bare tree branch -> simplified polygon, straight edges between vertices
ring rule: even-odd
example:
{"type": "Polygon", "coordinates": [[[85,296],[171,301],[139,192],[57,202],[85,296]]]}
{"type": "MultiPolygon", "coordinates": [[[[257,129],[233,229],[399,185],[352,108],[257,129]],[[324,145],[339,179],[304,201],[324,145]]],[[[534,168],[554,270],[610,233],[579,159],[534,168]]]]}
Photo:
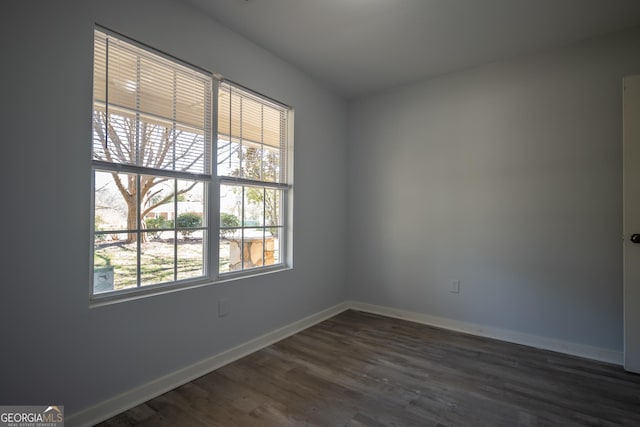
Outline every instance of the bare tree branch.
{"type": "MultiPolygon", "coordinates": [[[[159,201],[153,204],[147,208],[141,213],[142,217],[146,216],[148,213],[157,207],[161,205],[166,203],[173,198],[173,194],[170,194],[165,197],[159,201]]],[[[199,183],[197,182],[193,182],[190,186],[184,189],[180,190],[176,193],[176,197],[189,191],[199,183]]],[[[177,217],[177,212],[176,215],[177,217]]]]}

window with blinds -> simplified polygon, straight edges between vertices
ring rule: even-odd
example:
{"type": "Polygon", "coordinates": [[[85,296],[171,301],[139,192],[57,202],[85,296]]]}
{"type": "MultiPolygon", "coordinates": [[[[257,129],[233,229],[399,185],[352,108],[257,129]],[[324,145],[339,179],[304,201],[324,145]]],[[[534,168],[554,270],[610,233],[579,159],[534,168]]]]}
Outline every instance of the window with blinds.
{"type": "Polygon", "coordinates": [[[94,45],[93,151],[94,213],[93,294],[120,291],[205,277],[207,273],[206,255],[209,237],[207,195],[212,177],[212,76],[104,31],[95,30],[94,45]]]}
{"type": "Polygon", "coordinates": [[[220,208],[220,227],[219,270],[221,274],[257,268],[282,265],[284,261],[285,202],[288,198],[289,187],[287,170],[288,125],[289,109],[243,88],[227,83],[221,83],[218,93],[217,175],[219,182],[220,208]]]}
{"type": "Polygon", "coordinates": [[[288,158],[290,108],[227,81],[218,82],[208,73],[101,28],[96,28],[94,35],[94,59],[92,136],[93,229],[92,296],[97,299],[174,286],[186,286],[216,281],[220,277],[239,276],[260,270],[276,270],[286,265],[287,208],[291,194],[288,158]],[[217,115],[212,113],[217,98],[217,115]]]}

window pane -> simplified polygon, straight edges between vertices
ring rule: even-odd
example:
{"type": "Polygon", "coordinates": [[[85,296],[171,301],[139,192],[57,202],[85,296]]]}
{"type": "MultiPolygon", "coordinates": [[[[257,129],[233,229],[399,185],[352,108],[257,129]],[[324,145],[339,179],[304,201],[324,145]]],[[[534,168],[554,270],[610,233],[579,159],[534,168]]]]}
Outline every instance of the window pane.
{"type": "Polygon", "coordinates": [[[272,229],[267,230],[265,234],[265,265],[273,265],[279,263],[279,248],[278,229],[272,229]]]}
{"type": "Polygon", "coordinates": [[[133,230],[137,229],[137,210],[135,202],[135,197],[137,185],[137,179],[135,174],[120,174],[109,172],[95,171],[94,201],[95,205],[94,214],[94,223],[96,231],[107,230],[133,230]]]}
{"type": "Polygon", "coordinates": [[[278,226],[283,225],[281,207],[282,194],[283,192],[282,190],[272,189],[267,188],[265,191],[265,195],[264,199],[265,203],[265,225],[270,226],[278,226]]]}
{"type": "Polygon", "coordinates": [[[244,187],[244,219],[243,226],[247,227],[260,226],[264,224],[263,220],[264,216],[264,187],[244,187]]]}
{"type": "Polygon", "coordinates": [[[146,240],[141,241],[141,256],[140,263],[141,285],[143,286],[167,282],[174,280],[175,246],[173,240],[164,241],[162,240],[151,240],[148,235],[150,233],[143,233],[146,240]]]}
{"type": "Polygon", "coordinates": [[[204,256],[205,252],[204,247],[204,243],[206,239],[202,238],[204,231],[198,231],[200,238],[193,238],[188,240],[182,239],[178,241],[177,250],[178,255],[177,268],[177,279],[180,280],[190,278],[204,276],[204,256]]]}
{"type": "MultiPolygon", "coordinates": [[[[142,175],[140,183],[141,192],[140,190],[141,211],[145,228],[150,230],[155,229],[172,229],[174,226],[175,211],[174,202],[174,180],[168,178],[146,175],[142,175]]],[[[150,239],[159,238],[164,232],[153,231],[146,234],[150,239]]]]}
{"type": "Polygon", "coordinates": [[[195,227],[206,226],[205,207],[205,184],[199,181],[177,180],[178,215],[179,217],[189,213],[199,217],[199,220],[188,221],[179,223],[178,226],[195,227]]]}
{"type": "Polygon", "coordinates": [[[220,229],[220,239],[218,259],[219,273],[225,273],[242,269],[242,260],[240,257],[240,248],[242,241],[242,229],[237,228],[220,229]]]}
{"type": "Polygon", "coordinates": [[[221,235],[219,242],[219,273],[226,273],[230,271],[230,241],[221,235]]]}
{"type": "Polygon", "coordinates": [[[266,234],[268,237],[272,237],[277,240],[280,239],[284,229],[281,225],[277,227],[270,227],[266,229],[266,234]]]}
{"type": "Polygon", "coordinates": [[[178,215],[176,222],[177,222],[178,231],[181,237],[186,240],[195,239],[202,239],[202,233],[198,228],[202,226],[202,217],[200,213],[194,212],[186,212],[178,215]]]}
{"type": "Polygon", "coordinates": [[[94,274],[93,281],[94,293],[100,293],[131,288],[137,286],[137,277],[136,273],[137,261],[136,244],[127,244],[127,234],[123,233],[118,234],[114,233],[101,234],[96,232],[94,246],[94,274]]]}
{"type": "Polygon", "coordinates": [[[242,239],[242,229],[229,229],[220,244],[221,248],[219,263],[221,267],[220,273],[226,272],[242,270],[242,259],[241,255],[242,239]],[[226,263],[226,269],[224,266],[226,263]]]}
{"type": "Polygon", "coordinates": [[[225,226],[232,227],[241,226],[242,212],[242,206],[243,202],[242,195],[242,186],[228,185],[220,185],[220,222],[221,226],[225,226]]]}
{"type": "Polygon", "coordinates": [[[273,264],[275,265],[280,264],[283,262],[281,258],[281,251],[279,243],[279,239],[274,239],[274,243],[273,260],[273,264]]]}
{"type": "Polygon", "coordinates": [[[284,191],[264,187],[221,185],[221,207],[220,230],[220,251],[219,268],[221,273],[265,266],[280,263],[280,240],[279,236],[282,230],[282,223],[281,202],[284,191]],[[242,223],[233,213],[243,212],[242,223]],[[240,197],[243,193],[245,198],[240,197]]]}
{"type": "Polygon", "coordinates": [[[260,228],[261,229],[246,229],[244,234],[243,247],[244,269],[247,269],[264,266],[264,229],[260,228]]]}

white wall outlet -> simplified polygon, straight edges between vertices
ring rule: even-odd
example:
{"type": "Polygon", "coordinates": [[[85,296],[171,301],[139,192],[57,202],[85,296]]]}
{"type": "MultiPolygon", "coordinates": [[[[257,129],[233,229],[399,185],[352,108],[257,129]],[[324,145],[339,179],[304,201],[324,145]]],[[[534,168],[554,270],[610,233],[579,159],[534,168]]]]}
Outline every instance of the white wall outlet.
{"type": "Polygon", "coordinates": [[[224,317],[229,315],[229,299],[227,298],[220,298],[218,302],[218,317],[224,317]]]}
{"type": "Polygon", "coordinates": [[[453,293],[460,293],[460,280],[451,280],[450,283],[450,292],[453,293]]]}

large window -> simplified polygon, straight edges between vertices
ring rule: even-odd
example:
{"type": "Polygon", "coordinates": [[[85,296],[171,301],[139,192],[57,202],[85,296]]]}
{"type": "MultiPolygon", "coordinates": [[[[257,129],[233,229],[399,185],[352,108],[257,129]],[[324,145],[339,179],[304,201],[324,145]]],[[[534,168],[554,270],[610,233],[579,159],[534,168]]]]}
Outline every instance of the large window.
{"type": "Polygon", "coordinates": [[[287,180],[288,108],[231,84],[214,80],[212,75],[97,28],[95,32],[92,164],[93,199],[93,272],[92,295],[99,297],[133,292],[161,286],[178,286],[215,281],[219,277],[241,275],[259,269],[279,268],[285,265],[286,206],[290,192],[287,180]],[[218,101],[218,116],[214,115],[214,96],[218,101]]]}
{"type": "Polygon", "coordinates": [[[218,105],[217,175],[219,184],[220,216],[219,272],[226,273],[279,265],[283,263],[285,228],[285,203],[288,199],[289,185],[287,179],[288,109],[239,87],[223,83],[219,88],[218,105]]]}

